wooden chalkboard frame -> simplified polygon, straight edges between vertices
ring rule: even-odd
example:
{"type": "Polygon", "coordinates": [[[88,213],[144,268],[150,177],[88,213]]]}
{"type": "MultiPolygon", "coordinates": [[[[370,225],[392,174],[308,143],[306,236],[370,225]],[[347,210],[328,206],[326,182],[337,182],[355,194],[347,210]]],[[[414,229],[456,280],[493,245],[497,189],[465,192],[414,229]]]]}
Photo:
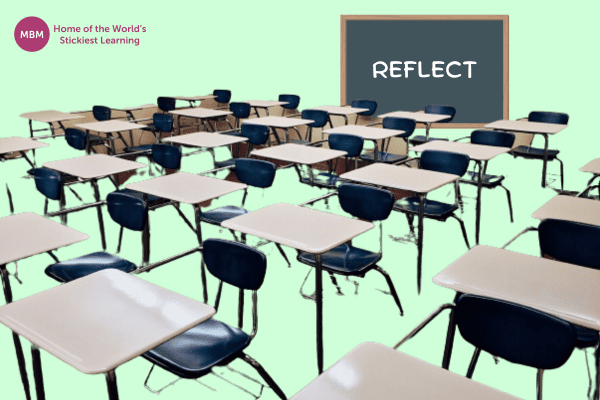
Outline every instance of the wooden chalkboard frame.
{"type": "MultiPolygon", "coordinates": [[[[341,87],[341,95],[340,104],[347,104],[346,91],[346,39],[347,21],[385,20],[421,20],[425,21],[430,20],[482,20],[486,21],[493,20],[498,20],[503,22],[503,119],[509,119],[509,15],[341,15],[341,71],[340,75],[341,87]]],[[[481,128],[486,124],[480,123],[449,123],[445,124],[432,124],[436,128],[449,128],[470,129],[481,128]]]]}

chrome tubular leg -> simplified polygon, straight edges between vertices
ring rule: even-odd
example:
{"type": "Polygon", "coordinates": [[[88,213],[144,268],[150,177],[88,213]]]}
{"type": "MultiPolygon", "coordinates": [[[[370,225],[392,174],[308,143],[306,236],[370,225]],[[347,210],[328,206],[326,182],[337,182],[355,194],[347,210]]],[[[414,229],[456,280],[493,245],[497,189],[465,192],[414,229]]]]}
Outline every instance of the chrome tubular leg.
{"type": "Polygon", "coordinates": [[[546,175],[547,171],[548,153],[548,137],[546,134],[542,134],[542,135],[544,139],[544,149],[543,160],[542,181],[542,187],[545,188],[546,186],[546,175]]]}
{"type": "Polygon", "coordinates": [[[398,296],[390,276],[389,275],[386,271],[381,268],[381,267],[378,266],[374,268],[383,275],[389,287],[390,291],[391,294],[394,300],[400,311],[400,315],[403,316],[403,309],[401,305],[400,300],[398,296]]]}
{"type": "Polygon", "coordinates": [[[32,360],[36,393],[37,400],[45,400],[45,395],[43,379],[42,367],[40,353],[38,346],[32,345],[31,349],[32,355],[32,360]]]}
{"type": "Polygon", "coordinates": [[[454,319],[455,309],[453,308],[450,313],[449,319],[449,323],[447,333],[444,354],[442,364],[442,368],[449,370],[449,368],[452,352],[455,333],[456,331],[456,324],[454,319]]]}
{"type": "Polygon", "coordinates": [[[420,295],[421,287],[422,263],[423,241],[423,226],[424,214],[425,194],[419,194],[419,202],[418,227],[417,247],[418,247],[417,273],[417,284],[418,292],[420,295]]]}
{"type": "MultiPolygon", "coordinates": [[[[201,222],[200,217],[201,213],[201,209],[198,205],[194,205],[194,209],[196,228],[197,239],[200,247],[202,247],[202,243],[201,222]]],[[[201,265],[201,277],[203,288],[203,299],[204,303],[208,303],[208,295],[207,284],[206,269],[204,260],[204,256],[202,254],[201,265]]]]}
{"type": "Polygon", "coordinates": [[[478,168],[478,184],[477,189],[476,212],[476,244],[479,244],[480,227],[481,219],[481,199],[482,189],[483,175],[483,171],[485,167],[483,166],[481,161],[476,161],[478,168]]]}
{"type": "MultiPolygon", "coordinates": [[[[96,207],[97,211],[97,214],[101,236],[102,248],[106,251],[106,239],[105,235],[103,218],[102,211],[102,207],[100,204],[96,207]]],[[[98,186],[97,179],[93,179],[90,181],[94,191],[95,201],[100,202],[101,200],[98,186]]]]}
{"type": "Polygon", "coordinates": [[[315,272],[316,305],[316,330],[317,352],[318,371],[320,375],[323,371],[324,356],[323,341],[323,309],[322,276],[322,260],[320,254],[315,254],[315,262],[316,260],[315,272]]]}
{"type": "Polygon", "coordinates": [[[468,370],[466,376],[468,379],[472,379],[473,374],[480,354],[481,353],[481,349],[480,348],[476,348],[473,355],[469,365],[468,370]]]}
{"type": "Polygon", "coordinates": [[[463,221],[455,215],[450,215],[459,222],[463,236],[464,239],[468,249],[470,249],[470,245],[469,243],[467,234],[465,226],[463,221]]]}
{"type": "Polygon", "coordinates": [[[543,374],[544,370],[540,369],[538,369],[537,373],[536,386],[537,396],[537,400],[542,400],[542,392],[543,378],[543,374]]]}
{"type": "Polygon", "coordinates": [[[14,214],[14,206],[11,192],[9,188],[8,184],[6,184],[6,189],[9,202],[10,213],[13,214],[14,214]]]}
{"type": "Polygon", "coordinates": [[[111,370],[106,373],[106,380],[109,400],[119,400],[116,375],[115,370],[111,370]]]}
{"type": "Polygon", "coordinates": [[[282,248],[280,244],[276,243],[275,244],[276,246],[279,251],[285,260],[288,266],[288,268],[291,268],[291,264],[287,256],[282,248]]]}
{"type": "MultiPolygon", "coordinates": [[[[28,377],[25,362],[23,351],[19,336],[13,332],[12,334],[19,368],[21,379],[27,400],[31,400],[28,377]]],[[[9,275],[6,269],[6,265],[0,265],[0,273],[2,280],[3,287],[6,304],[12,303],[12,293],[9,280],[9,275]]]]}
{"type": "Polygon", "coordinates": [[[260,364],[255,360],[246,354],[242,352],[243,356],[242,359],[253,367],[260,375],[264,379],[267,384],[278,396],[281,400],[286,400],[287,398],[283,391],[279,387],[272,378],[260,364]]]}
{"type": "Polygon", "coordinates": [[[513,213],[511,197],[510,191],[505,187],[502,185],[499,186],[501,187],[506,191],[508,204],[509,208],[510,218],[512,224],[514,221],[513,217],[513,213]]]}

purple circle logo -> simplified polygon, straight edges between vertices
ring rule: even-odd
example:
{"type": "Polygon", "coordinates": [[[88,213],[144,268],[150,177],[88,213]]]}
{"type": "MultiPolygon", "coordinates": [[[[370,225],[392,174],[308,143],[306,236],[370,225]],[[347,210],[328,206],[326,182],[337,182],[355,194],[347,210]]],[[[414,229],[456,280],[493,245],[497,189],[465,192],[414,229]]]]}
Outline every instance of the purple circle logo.
{"type": "Polygon", "coordinates": [[[17,25],[14,32],[14,38],[19,47],[24,50],[30,52],[36,52],[44,48],[49,41],[50,33],[48,25],[41,19],[37,17],[25,17],[17,25]]]}

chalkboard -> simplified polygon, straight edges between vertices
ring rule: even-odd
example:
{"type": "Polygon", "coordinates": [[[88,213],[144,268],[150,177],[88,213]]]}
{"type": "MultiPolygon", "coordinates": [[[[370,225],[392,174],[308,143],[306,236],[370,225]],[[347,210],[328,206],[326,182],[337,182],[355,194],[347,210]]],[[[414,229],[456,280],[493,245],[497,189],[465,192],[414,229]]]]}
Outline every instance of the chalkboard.
{"type": "Polygon", "coordinates": [[[383,16],[353,15],[341,15],[341,104],[349,104],[355,99],[367,99],[376,100],[378,104],[377,114],[395,111],[411,111],[422,110],[427,104],[444,104],[453,106],[458,110],[454,119],[450,124],[436,124],[440,128],[476,128],[496,120],[508,118],[508,15],[474,15],[467,16],[449,15],[387,15],[383,16]]]}

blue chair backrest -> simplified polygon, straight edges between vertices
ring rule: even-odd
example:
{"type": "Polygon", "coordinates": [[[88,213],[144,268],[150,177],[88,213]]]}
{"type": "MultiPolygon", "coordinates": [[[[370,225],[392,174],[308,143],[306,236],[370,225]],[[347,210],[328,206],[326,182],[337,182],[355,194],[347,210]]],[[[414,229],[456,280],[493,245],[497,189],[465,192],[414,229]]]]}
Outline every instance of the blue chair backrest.
{"type": "Polygon", "coordinates": [[[391,212],[395,201],[394,196],[390,191],[369,186],[355,184],[345,183],[339,187],[338,196],[342,209],[346,212],[360,219],[371,221],[379,221],[387,219],[391,212]]]}
{"type": "Polygon", "coordinates": [[[465,340],[478,348],[512,362],[544,370],[558,368],[566,362],[575,348],[576,338],[576,329],[568,322],[534,309],[516,304],[498,300],[469,295],[462,295],[456,303],[455,320],[462,336],[465,340]]]}
{"type": "Polygon", "coordinates": [[[416,121],[412,119],[393,117],[387,117],[383,119],[382,125],[384,129],[402,130],[406,133],[398,135],[395,137],[407,137],[413,134],[416,125],[416,121]]]}
{"type": "Polygon", "coordinates": [[[154,145],[153,143],[151,152],[153,160],[161,166],[165,168],[179,170],[181,166],[182,151],[180,147],[166,144],[159,143],[154,145]]]}
{"type": "Polygon", "coordinates": [[[174,114],[153,113],[153,121],[154,125],[159,131],[163,132],[168,133],[173,131],[174,123],[174,114]]]}
{"type": "Polygon", "coordinates": [[[532,111],[528,117],[528,121],[533,122],[549,123],[558,124],[562,124],[567,125],[569,118],[568,114],[563,113],[532,111]]]}
{"type": "Polygon", "coordinates": [[[220,280],[241,289],[250,290],[258,290],[262,285],[266,274],[267,262],[266,256],[260,251],[245,244],[218,239],[206,239],[203,244],[203,258],[210,273],[220,280]]]}
{"type": "Polygon", "coordinates": [[[50,169],[44,168],[36,168],[32,171],[34,178],[36,187],[39,192],[49,199],[54,200],[59,200],[62,192],[63,185],[60,173],[56,171],[50,169]]]}
{"type": "Polygon", "coordinates": [[[286,102],[289,104],[285,104],[280,107],[282,107],[286,109],[297,109],[299,105],[300,101],[300,96],[296,95],[284,94],[281,95],[280,94],[278,100],[282,102],[286,102]]]}
{"type": "Polygon", "coordinates": [[[98,121],[103,121],[110,120],[111,118],[111,110],[109,107],[101,106],[93,106],[92,110],[94,118],[98,121]]]}
{"type": "Polygon", "coordinates": [[[377,108],[377,102],[372,100],[360,100],[356,99],[358,100],[353,100],[351,104],[351,107],[356,108],[368,108],[368,111],[366,111],[358,113],[358,115],[369,116],[373,115],[375,112],[377,108]]]}
{"type": "Polygon", "coordinates": [[[513,146],[515,139],[515,134],[508,132],[495,131],[487,130],[476,130],[471,133],[470,138],[472,144],[484,145],[500,147],[505,147],[510,148],[513,146]]]}
{"type": "Polygon", "coordinates": [[[262,188],[270,187],[273,183],[276,169],[275,164],[267,161],[245,158],[235,159],[235,172],[237,177],[241,182],[251,186],[262,188]]]}
{"type": "Polygon", "coordinates": [[[451,106],[445,105],[427,105],[424,110],[425,113],[431,114],[435,114],[450,115],[450,119],[443,120],[438,123],[448,123],[452,121],[456,113],[456,108],[451,106]]]}
{"type": "Polygon", "coordinates": [[[119,225],[134,231],[142,231],[146,225],[148,217],[148,208],[146,203],[139,198],[126,193],[112,192],[107,197],[107,207],[110,217],[119,225]]]}
{"type": "Polygon", "coordinates": [[[169,97],[158,97],[157,100],[157,105],[160,110],[166,113],[175,109],[176,103],[176,99],[169,97]]]}
{"type": "Polygon", "coordinates": [[[241,124],[241,132],[242,136],[247,137],[250,144],[257,145],[263,145],[268,141],[270,129],[269,127],[264,125],[248,124],[241,124]]]}
{"type": "Polygon", "coordinates": [[[322,128],[327,124],[329,116],[328,112],[321,110],[313,110],[309,109],[307,110],[303,110],[301,114],[302,119],[307,119],[315,121],[307,125],[316,128],[322,128]]]}
{"type": "Polygon", "coordinates": [[[541,252],[559,261],[595,269],[600,269],[600,227],[581,223],[561,220],[547,219],[539,223],[538,232],[541,252]]]}
{"type": "Polygon", "coordinates": [[[466,173],[470,160],[468,156],[464,154],[445,151],[433,150],[426,150],[421,153],[420,166],[423,169],[462,176],[466,173]]]}
{"type": "Polygon", "coordinates": [[[79,150],[85,150],[87,143],[87,133],[82,130],[74,128],[67,128],[65,131],[65,138],[68,144],[73,148],[79,150]]]}
{"type": "Polygon", "coordinates": [[[230,103],[229,107],[231,112],[232,112],[234,117],[239,118],[246,118],[250,117],[251,107],[249,103],[239,102],[232,102],[234,103],[230,103]]]}
{"type": "Polygon", "coordinates": [[[328,144],[330,149],[335,150],[346,151],[347,153],[346,157],[358,157],[361,153],[363,149],[364,141],[362,137],[354,135],[344,134],[329,134],[328,140],[328,144]]]}
{"type": "Polygon", "coordinates": [[[216,96],[215,100],[219,103],[229,103],[231,98],[231,91],[229,90],[214,90],[212,95],[216,96]]]}

